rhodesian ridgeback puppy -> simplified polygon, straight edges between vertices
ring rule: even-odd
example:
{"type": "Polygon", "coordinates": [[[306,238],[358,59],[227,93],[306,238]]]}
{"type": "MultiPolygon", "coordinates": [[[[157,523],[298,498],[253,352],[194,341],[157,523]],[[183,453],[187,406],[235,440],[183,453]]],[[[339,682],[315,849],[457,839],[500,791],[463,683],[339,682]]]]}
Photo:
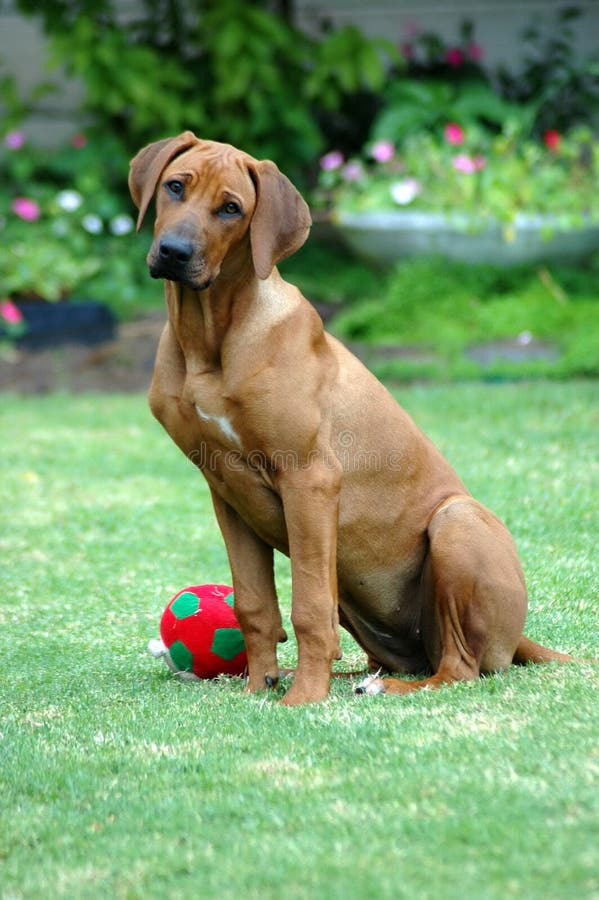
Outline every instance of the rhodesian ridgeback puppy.
{"type": "Polygon", "coordinates": [[[273,575],[273,547],[291,558],[292,622],[299,647],[294,681],[281,702],[290,705],[322,700],[328,695],[332,661],[340,657],[338,625],[345,627],[366,652],[371,670],[411,674],[433,672],[422,680],[369,677],[357,691],[399,693],[471,679],[518,663],[571,660],[522,636],[528,597],[514,542],[502,521],[472,497],[444,457],[374,376],[338,341],[326,333],[317,312],[295,287],[282,280],[275,265],[303,245],[312,222],[307,205],[291,183],[271,161],[259,161],[230,145],[203,140],[187,132],[143,148],[131,162],[130,191],[139,210],[138,229],[155,194],[157,212],[154,237],[147,259],[152,277],[166,279],[167,322],[160,341],[149,397],[150,408],[178,446],[206,477],[232,569],[236,613],[245,638],[249,665],[248,690],[254,692],[278,683],[277,643],[285,639],[273,575]]]}

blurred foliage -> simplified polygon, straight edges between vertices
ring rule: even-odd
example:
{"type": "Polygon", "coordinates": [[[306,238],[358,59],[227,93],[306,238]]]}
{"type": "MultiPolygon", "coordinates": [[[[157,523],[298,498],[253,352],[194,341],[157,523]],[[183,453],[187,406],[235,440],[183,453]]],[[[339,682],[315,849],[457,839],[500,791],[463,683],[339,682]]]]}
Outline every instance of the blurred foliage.
{"type": "Polygon", "coordinates": [[[597,314],[596,285],[599,272],[599,256],[588,268],[561,266],[541,267],[531,266],[510,268],[456,263],[441,259],[422,257],[403,261],[381,276],[377,290],[341,311],[331,322],[331,330],[344,340],[373,345],[370,356],[366,350],[369,365],[379,377],[408,379],[419,378],[464,378],[599,377],[599,318],[597,314]],[[474,346],[496,345],[487,362],[477,360],[469,351],[474,346]],[[526,347],[555,350],[547,353],[526,353],[526,347]],[[385,348],[409,348],[408,352],[385,353],[385,348]]]}
{"type": "Polygon", "coordinates": [[[519,103],[507,101],[496,92],[489,83],[482,80],[467,80],[452,82],[437,81],[432,79],[414,80],[406,78],[395,80],[386,92],[383,108],[374,121],[371,132],[371,140],[388,139],[400,143],[418,131],[438,131],[448,122],[488,126],[499,132],[506,123],[516,124],[520,133],[531,131],[536,114],[536,106],[531,103],[519,103]]]}
{"type": "Polygon", "coordinates": [[[589,57],[582,56],[576,51],[574,23],[582,17],[582,11],[573,5],[557,11],[550,22],[536,18],[523,33],[523,63],[517,72],[513,73],[503,67],[498,71],[498,83],[503,96],[518,103],[534,103],[537,111],[534,126],[539,135],[549,128],[566,129],[575,125],[596,120],[599,104],[599,54],[589,57]]]}
{"type": "MultiPolygon", "coordinates": [[[[321,161],[321,169],[313,203],[330,211],[393,210],[400,206],[446,212],[468,212],[482,224],[489,217],[511,225],[520,212],[560,215],[562,226],[581,225],[585,216],[597,217],[596,186],[599,158],[595,134],[599,112],[599,61],[577,53],[574,27],[582,12],[569,6],[541,24],[531,24],[523,36],[523,59],[511,75],[503,70],[495,74],[484,66],[484,48],[477,42],[473,22],[464,21],[454,42],[431,32],[416,31],[402,49],[406,65],[389,78],[363,146],[349,157],[334,143],[321,161]]],[[[507,229],[506,238],[512,238],[514,229],[507,229]]]]}
{"type": "MultiPolygon", "coordinates": [[[[446,42],[434,33],[419,33],[399,52],[389,40],[367,38],[355,27],[334,28],[324,21],[317,37],[308,36],[292,24],[292,0],[143,0],[131,5],[112,0],[15,0],[16,9],[41,19],[50,41],[53,62],[84,83],[87,145],[61,147],[51,154],[33,148],[1,154],[0,224],[4,245],[27,253],[7,253],[0,274],[0,294],[39,293],[56,297],[78,290],[131,312],[140,310],[142,297],[160,298],[162,287],[148,279],[144,259],[148,236],[113,234],[111,222],[132,209],[126,195],[127,160],[142,144],[190,127],[202,137],[234,143],[259,157],[272,157],[303,188],[310,184],[320,152],[335,146],[349,158],[376,136],[388,138],[391,125],[398,136],[443,127],[448,120],[471,122],[499,137],[509,121],[522,133],[591,122],[597,114],[597,62],[576,54],[573,27],[579,13],[569,7],[541,24],[532,24],[523,37],[524,62],[512,72],[488,73],[471,23],[465,21],[455,42],[446,42]],[[11,207],[17,198],[35,200],[41,212],[34,222],[20,218],[11,207]],[[76,190],[82,198],[78,210],[64,210],[55,198],[66,189],[76,190]],[[81,226],[85,214],[100,218],[102,231],[94,235],[81,226]]],[[[401,321],[413,322],[410,310],[397,300],[421,285],[420,308],[435,310],[430,298],[460,295],[463,273],[442,285],[415,262],[406,265],[399,288],[363,265],[325,253],[317,266],[308,248],[286,264],[312,299],[349,305],[350,320],[338,327],[347,335],[379,341],[378,324],[393,341],[411,338],[401,321]],[[381,307],[360,301],[378,295],[381,307]]],[[[46,81],[23,98],[13,77],[0,73],[0,97],[3,109],[2,135],[18,127],[51,87],[46,81]]],[[[595,335],[581,326],[580,330],[592,358],[595,335]]],[[[422,335],[441,333],[437,319],[422,325],[422,335]]],[[[541,296],[538,280],[522,280],[541,296]]]]}
{"type": "Polygon", "coordinates": [[[521,59],[509,69],[501,65],[496,72],[485,65],[485,49],[477,42],[474,23],[470,20],[462,21],[456,41],[446,41],[433,32],[417,32],[410,41],[401,46],[406,65],[390,79],[383,100],[384,111],[376,124],[378,131],[383,117],[404,133],[411,128],[437,127],[443,120],[470,121],[501,130],[507,119],[518,118],[519,125],[529,128],[532,136],[540,137],[549,127],[564,131],[578,125],[595,123],[599,109],[599,53],[584,57],[577,49],[574,24],[583,17],[583,11],[575,6],[564,6],[552,15],[535,14],[521,36],[521,59]]]}
{"type": "Polygon", "coordinates": [[[122,194],[123,172],[127,171],[127,157],[116,138],[108,135],[90,142],[80,133],[51,152],[31,145],[22,131],[14,130],[4,135],[4,151],[0,158],[0,237],[5,249],[0,258],[0,301],[9,298],[42,298],[52,301],[74,296],[105,300],[122,315],[139,309],[144,298],[153,291],[145,263],[147,236],[135,236],[130,202],[122,194]]]}
{"type": "Polygon", "coordinates": [[[286,171],[301,182],[321,150],[331,141],[326,122],[333,121],[334,138],[356,143],[352,118],[342,114],[354,97],[373,98],[383,87],[389,63],[400,64],[400,56],[392,42],[368,38],[353,26],[327,31],[314,40],[292,25],[288,17],[270,11],[266,0],[142,0],[125,18],[115,0],[17,0],[20,11],[42,16],[55,62],[85,85],[85,107],[98,127],[118,135],[130,154],[151,140],[190,128],[203,137],[237,144],[260,158],[268,157],[284,165],[286,171]]]}

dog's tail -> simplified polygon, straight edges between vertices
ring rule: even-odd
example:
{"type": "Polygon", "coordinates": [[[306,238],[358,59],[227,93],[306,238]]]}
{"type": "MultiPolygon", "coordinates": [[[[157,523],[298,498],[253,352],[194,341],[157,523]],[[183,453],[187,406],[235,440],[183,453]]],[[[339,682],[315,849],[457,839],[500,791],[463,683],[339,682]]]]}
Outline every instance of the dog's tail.
{"type": "Polygon", "coordinates": [[[529,663],[546,663],[550,662],[569,663],[579,661],[567,654],[552,650],[537,643],[522,635],[516,649],[513,659],[513,663],[519,665],[525,665],[529,663]]]}

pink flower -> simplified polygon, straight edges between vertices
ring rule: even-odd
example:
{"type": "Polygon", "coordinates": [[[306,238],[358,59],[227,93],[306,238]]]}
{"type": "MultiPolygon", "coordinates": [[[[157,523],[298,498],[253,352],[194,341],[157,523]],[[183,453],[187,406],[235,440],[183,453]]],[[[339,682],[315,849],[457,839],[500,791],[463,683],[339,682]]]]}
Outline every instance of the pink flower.
{"type": "Polygon", "coordinates": [[[448,48],[445,57],[446,62],[452,67],[456,68],[462,66],[464,62],[464,55],[462,50],[458,47],[448,48]]]}
{"type": "Polygon", "coordinates": [[[553,152],[557,152],[560,146],[562,138],[561,134],[557,130],[551,129],[544,132],[543,139],[545,144],[547,148],[553,152]]]}
{"type": "Polygon", "coordinates": [[[23,320],[23,316],[21,312],[18,308],[12,301],[7,299],[0,302],[0,317],[9,324],[14,325],[20,324],[23,320]]]}
{"type": "Polygon", "coordinates": [[[334,150],[324,155],[320,160],[320,168],[324,171],[333,171],[338,169],[344,164],[344,158],[342,152],[334,150]]]}
{"type": "Polygon", "coordinates": [[[453,158],[452,163],[455,170],[466,174],[472,174],[483,169],[486,164],[485,158],[479,154],[473,157],[469,156],[466,154],[459,154],[453,158]]]}
{"type": "Polygon", "coordinates": [[[390,161],[393,157],[395,153],[395,148],[392,142],[385,140],[379,140],[371,147],[371,155],[377,162],[382,163],[390,161]]]}
{"type": "Polygon", "coordinates": [[[406,41],[400,44],[400,51],[405,60],[409,60],[413,59],[414,55],[414,48],[412,43],[406,41]]]}
{"type": "Polygon", "coordinates": [[[459,145],[463,143],[465,138],[465,131],[458,123],[450,122],[445,127],[444,132],[444,136],[447,142],[453,145],[459,145]]]}
{"type": "Polygon", "coordinates": [[[11,150],[18,150],[22,148],[26,141],[25,135],[22,131],[14,130],[9,132],[5,135],[4,142],[6,147],[11,150]]]}
{"type": "Polygon", "coordinates": [[[478,61],[482,60],[484,53],[482,47],[478,44],[473,42],[467,47],[468,54],[471,60],[478,61]]]}
{"type": "Polygon", "coordinates": [[[352,182],[357,182],[363,177],[363,168],[359,161],[349,161],[342,171],[342,176],[345,181],[352,182]]]}
{"type": "Polygon", "coordinates": [[[87,145],[87,139],[85,135],[81,133],[77,133],[71,137],[71,141],[70,142],[72,146],[76,149],[81,149],[87,145]]]}
{"type": "Polygon", "coordinates": [[[20,218],[25,221],[34,222],[40,218],[41,212],[39,205],[35,200],[23,197],[18,197],[12,202],[11,207],[12,211],[20,218]]]}

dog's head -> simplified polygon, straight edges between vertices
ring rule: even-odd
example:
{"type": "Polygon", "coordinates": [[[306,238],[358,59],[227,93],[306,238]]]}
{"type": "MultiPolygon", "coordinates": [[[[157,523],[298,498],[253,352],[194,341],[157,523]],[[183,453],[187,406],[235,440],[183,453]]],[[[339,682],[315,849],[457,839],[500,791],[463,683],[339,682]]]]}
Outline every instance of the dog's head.
{"type": "Polygon", "coordinates": [[[257,277],[267,279],[276,263],[298,250],[306,239],[311,223],[308,207],[298,191],[270,160],[259,161],[227,144],[201,140],[188,130],[179,136],[156,142],[142,149],[131,162],[129,181],[130,192],[139,212],[137,226],[139,230],[152,199],[156,193],[156,217],[153,242],[147,258],[151,276],[180,282],[196,290],[203,290],[214,282],[226,261],[229,267],[242,263],[249,252],[257,277]]]}

